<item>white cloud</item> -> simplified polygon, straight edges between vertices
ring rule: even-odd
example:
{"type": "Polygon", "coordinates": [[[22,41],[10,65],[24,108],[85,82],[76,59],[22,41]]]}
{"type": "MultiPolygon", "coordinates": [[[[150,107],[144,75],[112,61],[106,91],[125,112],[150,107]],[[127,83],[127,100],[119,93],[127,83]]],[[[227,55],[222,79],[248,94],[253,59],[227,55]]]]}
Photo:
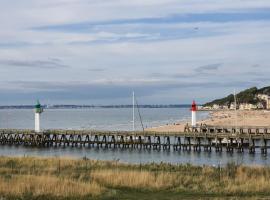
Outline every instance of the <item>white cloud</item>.
{"type": "MultiPolygon", "coordinates": [[[[82,22],[95,22],[122,19],[168,16],[175,14],[219,12],[242,12],[248,9],[263,9],[270,8],[270,2],[265,0],[251,1],[234,0],[218,1],[211,0],[197,1],[163,0],[137,1],[115,0],[98,1],[74,0],[49,1],[33,0],[25,1],[16,0],[12,1],[0,2],[0,22],[2,26],[0,33],[0,60],[12,60],[17,63],[24,61],[45,61],[51,58],[59,58],[66,65],[71,67],[64,69],[60,68],[54,69],[38,68],[38,70],[31,68],[20,69],[12,67],[4,62],[0,63],[0,78],[5,84],[1,84],[1,88],[33,90],[29,84],[20,84],[16,85],[17,81],[29,81],[45,83],[50,82],[59,82],[64,85],[70,83],[90,84],[103,85],[109,83],[131,87],[135,85],[160,85],[177,84],[181,81],[185,81],[189,84],[196,83],[217,83],[221,81],[227,88],[230,82],[253,80],[256,71],[264,71],[263,77],[270,75],[269,63],[270,37],[269,19],[262,20],[236,21],[223,23],[219,22],[207,22],[148,24],[139,23],[133,24],[118,24],[103,26],[97,26],[95,31],[69,32],[42,31],[32,30],[31,27],[38,27],[48,25],[82,22]],[[205,74],[192,76],[199,66],[223,63],[214,76],[205,74]],[[198,27],[198,36],[190,34],[189,30],[194,31],[194,27],[198,27]],[[148,76],[155,73],[164,74],[164,76],[156,77],[148,76]],[[187,32],[184,37],[178,37],[182,30],[187,32]],[[179,31],[175,36],[170,34],[174,31],[179,31]],[[163,31],[168,31],[167,36],[163,31]],[[254,65],[260,66],[254,69],[254,65]],[[88,69],[98,69],[93,71],[88,69]]],[[[168,100],[171,94],[171,101],[175,102],[175,92],[167,92],[168,100]]],[[[254,84],[263,84],[258,81],[254,81],[254,84]]],[[[154,99],[159,95],[153,94],[154,99]]]]}

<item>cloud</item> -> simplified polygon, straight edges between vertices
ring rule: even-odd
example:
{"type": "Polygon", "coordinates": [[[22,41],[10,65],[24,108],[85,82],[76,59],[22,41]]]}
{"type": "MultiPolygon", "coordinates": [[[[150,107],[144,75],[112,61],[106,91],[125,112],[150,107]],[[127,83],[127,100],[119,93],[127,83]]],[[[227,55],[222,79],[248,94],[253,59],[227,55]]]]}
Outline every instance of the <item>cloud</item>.
{"type": "Polygon", "coordinates": [[[62,24],[47,26],[32,27],[31,30],[44,31],[55,31],[76,32],[80,32],[93,31],[99,27],[103,27],[115,25],[129,25],[134,24],[139,25],[148,24],[146,25],[152,24],[156,25],[161,24],[170,24],[189,23],[208,22],[221,23],[232,22],[253,21],[270,20],[270,10],[264,9],[260,10],[256,9],[255,11],[250,10],[242,12],[219,13],[215,12],[211,13],[199,13],[177,14],[172,14],[167,16],[161,17],[142,18],[132,19],[124,19],[103,21],[91,22],[83,22],[68,24],[62,24]]]}
{"type": "Polygon", "coordinates": [[[217,63],[215,64],[210,64],[198,67],[195,71],[199,73],[203,73],[216,72],[222,65],[222,63],[217,63]]]}
{"type": "Polygon", "coordinates": [[[0,36],[0,88],[2,102],[18,102],[34,99],[39,96],[65,102],[72,98],[76,102],[80,100],[89,101],[122,103],[130,96],[130,91],[134,89],[150,103],[155,102],[163,103],[178,102],[180,98],[185,104],[198,95],[201,99],[221,97],[233,88],[242,88],[252,86],[263,86],[269,83],[262,78],[270,76],[269,60],[270,42],[270,4],[269,0],[238,0],[217,1],[213,0],[191,0],[187,1],[171,0],[136,0],[132,1],[120,0],[109,1],[61,0],[57,2],[53,0],[31,0],[25,1],[16,0],[12,1],[0,1],[0,21],[1,25],[0,36]],[[263,75],[255,73],[262,70],[263,75]]]}
{"type": "Polygon", "coordinates": [[[42,95],[44,99],[47,95],[51,97],[55,95],[59,98],[66,98],[66,97],[74,99],[85,98],[92,99],[111,98],[115,98],[124,97],[130,94],[134,89],[139,96],[150,96],[159,92],[177,89],[181,89],[200,88],[204,87],[209,88],[216,88],[238,86],[244,86],[249,85],[254,83],[246,81],[230,81],[216,82],[211,80],[209,81],[192,81],[175,80],[167,81],[143,79],[141,80],[105,80],[89,82],[55,82],[33,81],[20,81],[8,82],[9,85],[4,88],[0,88],[0,92],[7,93],[37,95],[42,95]]]}
{"type": "Polygon", "coordinates": [[[253,64],[252,67],[255,68],[260,68],[260,64],[253,64]]]}
{"type": "Polygon", "coordinates": [[[61,60],[56,58],[49,58],[51,59],[43,60],[16,60],[12,59],[6,60],[0,60],[0,65],[8,66],[13,67],[31,68],[51,69],[62,68],[67,68],[68,66],[64,64],[63,64],[61,60]]]}
{"type": "Polygon", "coordinates": [[[103,72],[107,70],[104,68],[89,68],[88,71],[95,72],[103,72]]]}
{"type": "Polygon", "coordinates": [[[187,72],[181,72],[176,71],[173,73],[153,73],[149,74],[149,77],[159,78],[174,79],[189,79],[193,77],[197,77],[198,78],[203,77],[209,75],[209,73],[216,73],[217,77],[219,75],[217,72],[219,68],[224,64],[222,63],[217,63],[215,64],[209,64],[195,68],[193,71],[187,72]]]}

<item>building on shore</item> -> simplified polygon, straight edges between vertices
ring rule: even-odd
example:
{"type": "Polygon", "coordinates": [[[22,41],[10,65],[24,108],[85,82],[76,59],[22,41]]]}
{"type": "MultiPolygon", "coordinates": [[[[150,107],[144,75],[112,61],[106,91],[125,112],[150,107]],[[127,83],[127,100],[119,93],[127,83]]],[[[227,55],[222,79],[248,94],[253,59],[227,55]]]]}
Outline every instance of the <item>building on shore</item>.
{"type": "Polygon", "coordinates": [[[225,110],[228,110],[229,108],[229,106],[227,105],[222,105],[221,108],[225,110]]]}
{"type": "MultiPolygon", "coordinates": [[[[266,109],[266,106],[261,102],[256,103],[258,104],[245,103],[241,103],[236,105],[236,109],[243,110],[251,110],[262,109],[266,109]]],[[[201,108],[201,110],[235,110],[235,103],[231,103],[230,105],[219,105],[215,104],[212,106],[206,106],[201,108]]],[[[270,107],[268,108],[269,110],[270,108],[270,107]]]]}
{"type": "Polygon", "coordinates": [[[263,106],[260,104],[259,103],[255,105],[256,104],[245,103],[243,103],[239,105],[239,110],[252,110],[259,109],[263,109],[263,106]]]}
{"type": "Polygon", "coordinates": [[[257,94],[256,97],[256,101],[253,103],[238,103],[235,109],[235,102],[232,102],[227,105],[223,105],[215,104],[209,106],[205,106],[200,109],[205,110],[233,110],[237,109],[242,110],[253,110],[262,109],[266,109],[270,110],[270,96],[265,94],[257,94]]]}
{"type": "Polygon", "coordinates": [[[258,99],[264,101],[265,103],[264,107],[267,109],[270,109],[270,96],[265,94],[258,94],[257,97],[258,99]]]}
{"type": "Polygon", "coordinates": [[[230,110],[233,110],[238,109],[238,105],[237,104],[235,109],[235,103],[231,103],[229,107],[230,110]]]}
{"type": "Polygon", "coordinates": [[[212,107],[212,109],[216,110],[221,109],[221,106],[217,104],[214,104],[212,107]]]}

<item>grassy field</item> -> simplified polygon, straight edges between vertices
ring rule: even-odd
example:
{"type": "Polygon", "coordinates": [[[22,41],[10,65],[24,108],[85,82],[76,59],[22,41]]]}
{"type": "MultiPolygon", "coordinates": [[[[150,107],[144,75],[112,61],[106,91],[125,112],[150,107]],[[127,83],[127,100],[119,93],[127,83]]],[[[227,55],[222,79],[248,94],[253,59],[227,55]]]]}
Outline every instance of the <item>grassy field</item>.
{"type": "Polygon", "coordinates": [[[22,157],[18,158],[4,157],[0,157],[0,199],[49,199],[94,199],[98,200],[115,199],[146,199],[160,200],[163,199],[213,199],[270,199],[270,168],[266,167],[253,167],[237,166],[233,164],[229,164],[223,168],[217,168],[206,166],[202,167],[187,165],[154,164],[138,165],[132,165],[115,162],[97,161],[84,159],[56,158],[44,158],[22,157]]]}

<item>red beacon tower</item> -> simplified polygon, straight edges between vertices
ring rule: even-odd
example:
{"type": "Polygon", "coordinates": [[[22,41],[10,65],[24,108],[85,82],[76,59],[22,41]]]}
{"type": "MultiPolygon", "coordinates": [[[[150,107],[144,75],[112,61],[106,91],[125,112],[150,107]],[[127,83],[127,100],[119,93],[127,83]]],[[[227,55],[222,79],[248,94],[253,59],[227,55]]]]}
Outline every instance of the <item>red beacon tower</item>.
{"type": "Polygon", "coordinates": [[[193,102],[191,108],[191,112],[192,116],[191,117],[191,123],[192,127],[195,127],[196,125],[196,118],[197,106],[195,101],[193,99],[193,102]]]}

